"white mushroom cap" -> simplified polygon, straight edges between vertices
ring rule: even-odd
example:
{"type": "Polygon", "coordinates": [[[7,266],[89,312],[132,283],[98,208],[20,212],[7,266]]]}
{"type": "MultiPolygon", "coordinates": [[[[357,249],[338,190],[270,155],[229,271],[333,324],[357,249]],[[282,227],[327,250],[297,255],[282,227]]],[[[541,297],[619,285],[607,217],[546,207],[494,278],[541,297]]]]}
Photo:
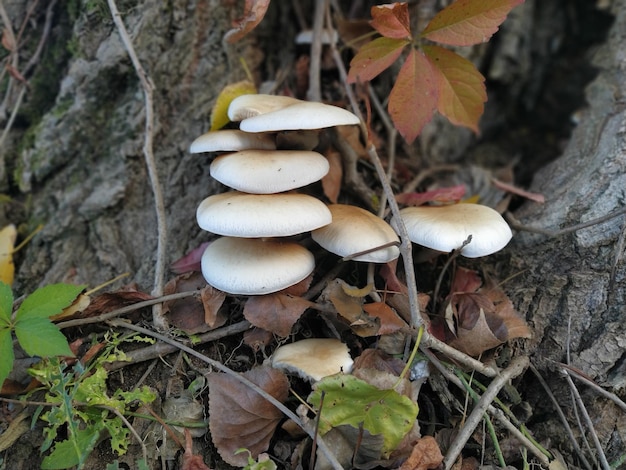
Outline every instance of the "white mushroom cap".
{"type": "Polygon", "coordinates": [[[220,156],[213,161],[210,167],[211,175],[220,182],[234,189],[248,193],[263,194],[277,193],[290,190],[304,186],[319,180],[329,172],[329,161],[321,154],[311,151],[283,150],[278,151],[262,150],[245,150],[238,152],[220,156]]]}
{"type": "Polygon", "coordinates": [[[353,365],[353,361],[345,344],[336,339],[307,339],[284,345],[276,349],[272,356],[272,366],[297,374],[303,378],[314,381],[319,381],[324,377],[342,372],[349,373],[353,365]]]}
{"type": "Polygon", "coordinates": [[[235,191],[211,196],[202,201],[197,210],[197,220],[200,228],[216,234],[236,237],[253,238],[289,236],[310,231],[328,224],[332,221],[332,216],[326,205],[316,198],[307,195],[294,193],[268,194],[249,194],[235,191]]]}
{"type": "MultiPolygon", "coordinates": [[[[461,254],[469,258],[474,258],[489,255],[505,247],[512,237],[512,233],[509,226],[498,212],[487,206],[475,204],[454,204],[443,206],[429,206],[411,207],[400,210],[400,214],[404,222],[411,241],[426,247],[443,252],[448,252],[460,248],[471,234],[471,242],[461,249],[461,254]]],[[[396,227],[395,222],[392,218],[391,224],[396,227]]]]}
{"type": "Polygon", "coordinates": [[[244,119],[268,113],[285,107],[294,104],[302,102],[294,97],[260,94],[250,94],[239,96],[230,103],[228,110],[228,116],[231,121],[240,121],[244,119]]]}
{"type": "Polygon", "coordinates": [[[201,259],[201,267],[204,278],[211,286],[228,293],[236,295],[253,295],[266,294],[279,291],[295,284],[307,277],[314,270],[315,264],[314,256],[307,249],[296,243],[229,237],[222,237],[212,242],[205,251],[201,259]]]}
{"type": "MultiPolygon", "coordinates": [[[[329,206],[332,216],[332,222],[328,225],[313,231],[311,235],[314,240],[325,249],[342,257],[368,250],[393,242],[399,243],[398,236],[391,226],[382,219],[359,207],[341,204],[334,204],[329,206]]],[[[390,246],[352,258],[356,261],[383,263],[391,261],[399,256],[399,246],[390,246]]]]}
{"type": "MultiPolygon", "coordinates": [[[[327,45],[337,43],[339,39],[339,33],[334,29],[322,29],[321,35],[321,39],[322,43],[327,45]]],[[[302,31],[296,36],[295,41],[296,44],[312,44],[313,42],[314,33],[312,29],[308,29],[302,31]]]]}
{"type": "Polygon", "coordinates": [[[232,129],[234,130],[223,130],[207,132],[194,140],[190,147],[190,153],[197,153],[223,151],[235,151],[247,149],[263,149],[272,150],[276,148],[274,137],[266,134],[252,134],[232,129]]]}
{"type": "Polygon", "coordinates": [[[341,125],[352,125],[359,124],[359,118],[354,114],[342,108],[317,102],[300,101],[296,104],[293,104],[280,109],[244,119],[240,124],[240,129],[246,132],[250,132],[254,133],[287,130],[318,129],[341,125]]]}

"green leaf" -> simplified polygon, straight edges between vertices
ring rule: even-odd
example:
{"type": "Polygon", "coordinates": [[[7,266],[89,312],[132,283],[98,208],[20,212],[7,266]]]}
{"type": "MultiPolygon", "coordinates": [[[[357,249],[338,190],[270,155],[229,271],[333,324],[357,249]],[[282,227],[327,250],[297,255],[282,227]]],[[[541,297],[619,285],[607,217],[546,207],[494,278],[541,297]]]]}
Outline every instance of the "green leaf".
{"type": "Polygon", "coordinates": [[[19,308],[16,314],[16,320],[31,318],[47,318],[60,312],[66,307],[70,305],[78,295],[85,287],[68,284],[51,284],[38,289],[25,299],[19,308]]]}
{"type": "Polygon", "coordinates": [[[493,34],[497,31],[499,26],[506,18],[511,9],[525,1],[523,0],[457,0],[441,11],[432,19],[423,31],[421,36],[430,40],[445,44],[459,46],[468,46],[488,41],[493,34]]]}
{"type": "Polygon", "coordinates": [[[42,460],[41,468],[45,470],[66,469],[83,463],[96,444],[99,438],[100,432],[99,428],[80,429],[77,433],[66,440],[56,443],[51,453],[42,460]]]}
{"type": "Polygon", "coordinates": [[[412,49],[401,69],[389,97],[388,111],[396,128],[408,143],[412,143],[420,133],[425,124],[431,121],[437,104],[438,96],[436,75],[431,64],[421,51],[412,49]]]}
{"type": "Polygon", "coordinates": [[[0,328],[0,391],[6,378],[7,378],[13,367],[14,357],[11,330],[7,328],[0,328]]]}
{"type": "Polygon", "coordinates": [[[478,133],[478,122],[484,111],[484,104],[487,100],[486,88],[484,83],[485,79],[472,62],[451,51],[438,46],[423,46],[424,52],[437,71],[439,96],[437,107],[439,113],[447,117],[453,124],[467,127],[478,133]]]}
{"type": "Polygon", "coordinates": [[[4,283],[0,282],[0,326],[5,325],[10,325],[11,321],[13,298],[11,287],[4,283]]]}
{"type": "Polygon", "coordinates": [[[53,356],[74,356],[69,347],[67,340],[57,327],[49,320],[45,318],[27,318],[16,321],[15,328],[15,333],[20,345],[26,353],[32,356],[48,357],[53,356]]]}
{"type": "Polygon", "coordinates": [[[396,448],[402,439],[413,427],[418,411],[418,405],[405,396],[401,395],[394,390],[381,390],[351,375],[336,375],[325,378],[316,384],[314,392],[309,396],[309,402],[319,410],[321,401],[322,392],[325,392],[319,424],[319,429],[322,436],[332,428],[346,424],[358,428],[360,424],[373,435],[382,434],[384,444],[383,451],[388,454],[396,448]]]}
{"type": "Polygon", "coordinates": [[[355,56],[350,63],[350,69],[348,75],[348,83],[354,83],[358,81],[368,81],[377,76],[395,62],[401,54],[403,49],[410,41],[403,39],[396,39],[381,37],[374,40],[364,45],[355,56]]]}
{"type": "Polygon", "coordinates": [[[370,22],[371,26],[375,29],[382,35],[388,38],[405,39],[411,39],[411,36],[408,6],[407,2],[396,2],[396,3],[374,6],[371,9],[372,20],[370,22]]]}

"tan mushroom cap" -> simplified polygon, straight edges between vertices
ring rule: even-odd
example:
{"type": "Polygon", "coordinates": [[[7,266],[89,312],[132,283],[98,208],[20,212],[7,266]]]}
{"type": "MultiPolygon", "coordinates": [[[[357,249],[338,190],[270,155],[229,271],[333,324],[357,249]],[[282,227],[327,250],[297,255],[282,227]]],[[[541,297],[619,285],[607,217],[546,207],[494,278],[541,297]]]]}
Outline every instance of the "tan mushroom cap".
{"type": "Polygon", "coordinates": [[[197,223],[204,230],[221,235],[248,238],[274,237],[289,236],[310,231],[328,224],[332,221],[332,216],[326,205],[316,198],[307,195],[294,193],[268,194],[249,194],[236,191],[232,191],[221,194],[210,196],[202,201],[197,210],[197,223]]]}
{"type": "Polygon", "coordinates": [[[238,121],[278,110],[287,106],[301,102],[301,100],[286,96],[282,96],[262,94],[249,94],[239,96],[230,103],[228,110],[228,116],[231,121],[238,121]]]}
{"type": "Polygon", "coordinates": [[[356,115],[345,109],[334,106],[316,102],[299,101],[297,104],[293,104],[279,109],[242,120],[240,124],[240,129],[246,132],[254,133],[287,130],[320,129],[328,127],[343,125],[352,125],[359,124],[360,120],[356,115]]]}
{"type": "Polygon", "coordinates": [[[278,151],[258,150],[245,150],[239,152],[220,156],[213,161],[210,167],[211,174],[215,179],[228,186],[239,191],[258,194],[269,194],[287,191],[307,185],[319,180],[329,172],[329,161],[321,154],[311,151],[283,150],[278,151]]]}
{"type": "Polygon", "coordinates": [[[274,351],[271,362],[273,367],[283,369],[297,374],[303,378],[314,381],[319,381],[324,377],[342,372],[350,373],[353,363],[347,345],[336,339],[320,338],[314,338],[299,341],[281,346],[274,351]]]}
{"type": "MultiPolygon", "coordinates": [[[[356,253],[372,249],[393,242],[399,243],[399,239],[393,228],[382,219],[364,209],[355,206],[340,204],[334,204],[329,206],[333,221],[328,225],[313,231],[311,235],[314,240],[326,250],[343,257],[356,253]]],[[[352,258],[356,261],[385,263],[396,259],[400,254],[398,246],[390,246],[352,258]]]]}
{"type": "MultiPolygon", "coordinates": [[[[461,204],[441,206],[425,206],[404,208],[400,212],[410,239],[415,243],[438,251],[447,252],[460,248],[471,234],[471,242],[461,249],[461,255],[470,258],[476,258],[494,253],[505,247],[512,237],[512,233],[509,226],[498,212],[487,206],[476,204],[461,204]]],[[[396,222],[392,218],[391,223],[394,227],[396,222]]]]}
{"type": "Polygon", "coordinates": [[[315,264],[314,256],[307,249],[296,243],[267,240],[227,237],[222,237],[212,242],[205,251],[201,259],[201,267],[204,278],[211,286],[228,293],[236,295],[260,295],[279,291],[295,284],[306,278],[314,270],[315,264]]]}
{"type": "Polygon", "coordinates": [[[246,133],[240,130],[231,129],[229,130],[221,130],[208,132],[200,136],[193,141],[190,147],[190,153],[196,153],[226,151],[237,151],[247,149],[261,149],[272,150],[276,148],[275,140],[273,136],[261,133],[257,134],[246,133]]]}

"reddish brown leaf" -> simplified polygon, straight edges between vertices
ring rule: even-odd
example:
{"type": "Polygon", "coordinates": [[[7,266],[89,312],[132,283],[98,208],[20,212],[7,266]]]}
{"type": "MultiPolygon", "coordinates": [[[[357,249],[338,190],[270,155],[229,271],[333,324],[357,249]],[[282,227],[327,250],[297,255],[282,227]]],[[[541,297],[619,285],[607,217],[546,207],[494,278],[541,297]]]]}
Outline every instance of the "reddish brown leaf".
{"type": "Polygon", "coordinates": [[[401,69],[389,97],[388,110],[395,126],[403,137],[409,143],[413,142],[420,133],[425,124],[431,120],[438,100],[437,80],[431,64],[421,51],[412,49],[401,69]]]}
{"type": "Polygon", "coordinates": [[[487,100],[486,88],[484,83],[485,79],[472,62],[451,51],[438,46],[423,46],[424,52],[433,65],[438,84],[439,96],[437,107],[438,111],[455,125],[467,127],[478,133],[478,122],[484,111],[484,104],[487,100]]]}
{"type": "Polygon", "coordinates": [[[84,317],[89,317],[98,315],[109,312],[113,310],[139,302],[152,299],[153,298],[149,294],[132,289],[127,290],[122,290],[114,292],[104,293],[97,296],[92,299],[89,305],[83,312],[81,316],[84,317]]]}
{"type": "Polygon", "coordinates": [[[408,4],[405,2],[396,2],[394,3],[375,6],[371,8],[372,19],[370,23],[380,34],[388,38],[403,39],[411,39],[410,23],[409,18],[408,4]]]}
{"type": "Polygon", "coordinates": [[[364,19],[350,20],[340,18],[336,18],[336,24],[337,30],[342,41],[345,45],[357,51],[365,44],[370,41],[370,33],[373,31],[369,21],[364,19]]]}
{"type": "Polygon", "coordinates": [[[246,0],[245,3],[243,16],[234,22],[234,28],[230,30],[225,34],[225,38],[228,43],[233,43],[238,41],[255,28],[260,23],[264,16],[270,3],[270,0],[246,0]]]}
{"type": "Polygon", "coordinates": [[[461,267],[458,267],[455,272],[453,281],[450,290],[451,293],[471,292],[475,292],[482,286],[482,279],[476,271],[461,267]]]}
{"type": "MultiPolygon", "coordinates": [[[[223,459],[230,465],[241,467],[247,465],[248,453],[234,454],[240,448],[247,448],[255,460],[260,453],[267,450],[275,429],[282,417],[282,413],[272,404],[231,376],[221,373],[212,373],[208,376],[209,382],[209,425],[213,442],[223,459]]],[[[288,398],[289,384],[288,379],[281,371],[264,366],[250,370],[242,375],[279,401],[283,402],[288,398]]]]}
{"type": "Polygon", "coordinates": [[[386,372],[399,377],[404,368],[405,364],[401,359],[389,355],[379,349],[367,348],[354,361],[352,372],[361,369],[373,369],[379,371],[386,372]]]}
{"type": "Polygon", "coordinates": [[[364,45],[350,62],[350,67],[347,79],[348,83],[352,83],[369,81],[381,73],[395,62],[401,54],[403,49],[410,41],[403,39],[395,39],[382,37],[374,40],[364,45]]]}
{"type": "Polygon", "coordinates": [[[407,323],[399,317],[397,313],[389,306],[383,302],[375,302],[373,303],[365,304],[363,308],[370,316],[378,318],[380,322],[380,326],[377,333],[379,335],[391,334],[404,328],[408,328],[407,323]]]}
{"type": "Polygon", "coordinates": [[[332,150],[325,153],[325,154],[330,166],[329,172],[322,178],[322,186],[324,194],[333,204],[337,203],[342,183],[343,171],[341,159],[341,155],[337,150],[332,150]]]}
{"type": "Polygon", "coordinates": [[[385,287],[386,291],[404,294],[408,294],[408,288],[396,275],[398,259],[397,257],[396,259],[382,265],[379,271],[379,275],[385,280],[385,287]]]}
{"type": "Polygon", "coordinates": [[[200,264],[202,255],[210,242],[204,242],[182,257],[172,263],[170,267],[171,271],[177,274],[181,274],[192,271],[200,271],[201,269],[200,264]]]}
{"type": "Polygon", "coordinates": [[[525,1],[523,0],[457,0],[441,11],[433,18],[423,31],[421,36],[430,40],[445,44],[459,46],[468,46],[488,41],[491,36],[497,31],[499,26],[506,18],[511,9],[525,1]]]}
{"type": "Polygon", "coordinates": [[[511,301],[501,288],[492,281],[488,280],[486,288],[480,290],[494,303],[496,315],[501,319],[507,330],[507,339],[520,338],[532,338],[532,332],[522,317],[515,309],[511,301]]]}
{"type": "Polygon", "coordinates": [[[274,335],[270,332],[266,330],[259,328],[255,327],[244,332],[243,337],[244,344],[248,345],[251,348],[256,352],[263,350],[267,346],[272,343],[274,339],[274,335]]]}
{"type": "Polygon", "coordinates": [[[471,329],[467,329],[460,326],[457,329],[455,338],[448,342],[449,345],[471,356],[477,356],[490,349],[491,349],[501,344],[505,341],[496,336],[492,328],[494,317],[492,312],[487,314],[484,310],[480,310],[477,314],[471,329]],[[487,318],[489,315],[491,323],[487,318]]]}
{"type": "Polygon", "coordinates": [[[425,204],[428,202],[440,202],[444,203],[461,201],[465,194],[465,185],[458,185],[450,187],[440,188],[424,192],[403,193],[395,195],[397,203],[409,206],[417,206],[425,204]]]}
{"type": "MultiPolygon", "coordinates": [[[[341,279],[336,279],[328,285],[324,291],[323,296],[331,302],[341,317],[348,321],[353,331],[358,335],[364,337],[373,336],[377,334],[379,327],[378,322],[373,318],[367,315],[362,308],[363,298],[368,293],[363,293],[363,289],[358,289],[345,283],[341,279]]],[[[365,289],[371,290],[371,286],[365,289]]]]}
{"type": "Polygon", "coordinates": [[[432,436],[424,436],[417,441],[414,446],[410,456],[401,466],[399,470],[425,470],[438,468],[441,464],[444,458],[436,441],[432,436]]]}
{"type": "Polygon", "coordinates": [[[279,336],[284,337],[289,335],[293,326],[304,312],[308,308],[313,304],[311,302],[300,297],[293,296],[280,293],[249,297],[244,306],[243,315],[253,325],[271,332],[279,336]]]}

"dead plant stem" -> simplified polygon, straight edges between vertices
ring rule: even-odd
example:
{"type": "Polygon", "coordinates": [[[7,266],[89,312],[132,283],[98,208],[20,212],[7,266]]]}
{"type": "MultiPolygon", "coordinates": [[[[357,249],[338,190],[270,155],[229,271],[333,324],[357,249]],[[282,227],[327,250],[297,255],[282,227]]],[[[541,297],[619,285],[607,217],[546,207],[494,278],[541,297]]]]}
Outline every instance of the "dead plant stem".
{"type": "Polygon", "coordinates": [[[111,326],[126,328],[157,339],[172,345],[185,352],[205,362],[214,368],[234,378],[257,393],[276,407],[295,423],[313,439],[317,439],[318,446],[328,459],[334,469],[339,470],[343,470],[341,465],[320,436],[316,437],[315,432],[304,425],[298,416],[286,407],[278,400],[242,375],[236,372],[219,362],[210,358],[179,342],[168,337],[150,330],[118,319],[108,321],[111,326]]]}
{"type": "Polygon", "coordinates": [[[324,30],[324,14],[327,7],[327,0],[315,0],[315,5],[313,19],[313,37],[310,50],[309,83],[309,87],[306,98],[310,101],[321,102],[321,67],[322,45],[322,37],[324,30]]]}
{"type": "MultiPolygon", "coordinates": [[[[144,95],[145,109],[145,127],[143,151],[154,199],[157,223],[157,241],[154,282],[152,295],[161,296],[163,292],[165,269],[165,252],[167,244],[167,231],[164,200],[159,179],[153,150],[154,128],[154,109],[153,96],[154,84],[145,71],[138,58],[131,39],[123,22],[114,0],[107,0],[112,17],[119,34],[132,62],[134,69],[140,80],[144,95]]],[[[162,311],[162,304],[158,303],[153,306],[153,325],[159,330],[164,331],[167,327],[167,323],[162,311]]]]}

